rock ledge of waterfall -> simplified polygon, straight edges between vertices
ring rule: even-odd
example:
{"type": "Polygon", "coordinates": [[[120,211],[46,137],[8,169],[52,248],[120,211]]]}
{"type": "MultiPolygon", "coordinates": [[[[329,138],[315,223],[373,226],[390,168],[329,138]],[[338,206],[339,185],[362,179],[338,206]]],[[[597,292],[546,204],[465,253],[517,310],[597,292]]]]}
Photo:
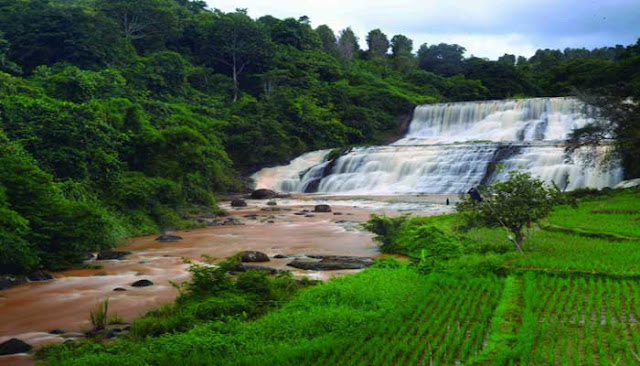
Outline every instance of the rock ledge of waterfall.
{"type": "Polygon", "coordinates": [[[374,259],[369,257],[336,256],[332,255],[308,255],[307,258],[298,258],[286,265],[296,268],[305,270],[320,271],[355,269],[362,269],[370,266],[374,263],[374,259]]]}

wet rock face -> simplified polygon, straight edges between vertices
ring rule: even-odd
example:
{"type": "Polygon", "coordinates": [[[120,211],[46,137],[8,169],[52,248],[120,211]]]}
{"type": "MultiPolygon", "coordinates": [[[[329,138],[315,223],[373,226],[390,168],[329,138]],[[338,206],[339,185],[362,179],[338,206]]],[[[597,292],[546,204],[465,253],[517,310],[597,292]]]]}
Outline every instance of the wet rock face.
{"type": "Polygon", "coordinates": [[[145,279],[134,282],[131,286],[134,287],[146,287],[154,285],[154,284],[152,281],[145,279]]]}
{"type": "Polygon", "coordinates": [[[362,269],[371,266],[374,262],[373,258],[365,257],[335,256],[326,255],[309,255],[308,258],[298,258],[286,265],[296,268],[305,270],[322,271],[352,269],[362,269]]]}
{"type": "Polygon", "coordinates": [[[256,251],[246,251],[239,253],[241,261],[245,263],[249,263],[266,262],[270,261],[269,257],[264,253],[256,251]]]}
{"type": "Polygon", "coordinates": [[[231,201],[231,207],[247,207],[247,203],[245,200],[239,199],[235,199],[231,201]]]}
{"type": "Polygon", "coordinates": [[[21,340],[14,338],[0,344],[0,355],[8,355],[21,353],[25,353],[31,350],[32,346],[28,344],[21,340]]]}
{"type": "Polygon", "coordinates": [[[176,235],[164,234],[155,239],[156,241],[165,242],[177,242],[183,240],[183,238],[179,236],[176,235]]]}
{"type": "Polygon", "coordinates": [[[314,208],[314,212],[319,213],[327,213],[332,212],[330,205],[322,204],[320,205],[316,205],[314,208]]]}
{"type": "Polygon", "coordinates": [[[128,255],[132,254],[132,252],[126,251],[116,251],[106,250],[106,251],[99,252],[97,256],[97,260],[119,260],[123,258],[128,255]]]}

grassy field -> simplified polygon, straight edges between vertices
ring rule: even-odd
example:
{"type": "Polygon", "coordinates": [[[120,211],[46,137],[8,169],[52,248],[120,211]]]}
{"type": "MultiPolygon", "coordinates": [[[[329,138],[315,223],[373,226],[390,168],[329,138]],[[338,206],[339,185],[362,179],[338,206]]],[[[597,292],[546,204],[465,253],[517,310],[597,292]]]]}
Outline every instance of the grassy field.
{"type": "MultiPolygon", "coordinates": [[[[640,240],[633,225],[640,207],[640,190],[630,190],[597,197],[581,199],[576,207],[559,206],[543,226],[532,230],[521,255],[513,251],[503,229],[473,229],[461,232],[456,215],[411,219],[390,224],[384,247],[415,257],[420,253],[423,258],[411,264],[385,260],[358,274],[334,280],[303,290],[282,305],[249,317],[238,311],[229,311],[222,316],[194,319],[186,309],[198,308],[209,300],[201,294],[168,313],[169,324],[189,320],[189,328],[166,328],[161,337],[146,330],[139,336],[104,344],[92,342],[57,347],[47,352],[47,361],[54,365],[454,365],[627,365],[640,364],[640,282],[640,240]],[[434,240],[430,242],[412,239],[417,233],[434,240]],[[432,248],[420,252],[420,245],[437,245],[437,251],[432,248]],[[424,256],[426,252],[440,253],[439,259],[424,256]]],[[[287,279],[252,279],[216,295],[221,302],[231,293],[251,302],[244,291],[261,292],[258,283],[278,289],[287,288],[287,279]]],[[[159,321],[157,314],[137,321],[145,329],[159,321]]],[[[198,286],[206,289],[208,285],[205,281],[198,286]]]]}

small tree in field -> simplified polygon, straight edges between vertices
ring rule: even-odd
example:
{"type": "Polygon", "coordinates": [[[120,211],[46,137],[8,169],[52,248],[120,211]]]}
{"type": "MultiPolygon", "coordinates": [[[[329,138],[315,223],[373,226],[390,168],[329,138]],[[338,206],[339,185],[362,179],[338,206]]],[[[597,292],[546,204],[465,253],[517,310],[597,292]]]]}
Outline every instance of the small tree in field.
{"type": "Polygon", "coordinates": [[[483,200],[479,202],[471,198],[457,203],[457,210],[463,214],[471,224],[493,227],[502,226],[511,233],[510,238],[518,251],[522,252],[522,247],[524,239],[524,229],[549,215],[555,205],[561,202],[561,193],[556,187],[548,186],[542,181],[532,177],[529,173],[517,171],[511,171],[507,181],[497,183],[482,189],[483,200]]]}

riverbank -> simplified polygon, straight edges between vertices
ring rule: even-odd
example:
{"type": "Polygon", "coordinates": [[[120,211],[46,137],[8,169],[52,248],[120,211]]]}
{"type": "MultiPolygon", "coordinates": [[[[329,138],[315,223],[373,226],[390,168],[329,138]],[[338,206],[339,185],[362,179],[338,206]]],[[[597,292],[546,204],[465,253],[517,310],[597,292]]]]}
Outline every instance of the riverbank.
{"type": "MultiPolygon", "coordinates": [[[[325,280],[334,276],[357,272],[353,270],[322,272],[301,270],[287,266],[291,258],[272,258],[279,254],[339,255],[344,256],[375,257],[379,254],[370,234],[363,231],[358,225],[367,220],[372,213],[401,214],[396,203],[354,197],[335,200],[325,197],[294,197],[286,199],[276,199],[277,205],[268,205],[268,200],[248,200],[248,207],[232,208],[229,201],[221,204],[229,210],[237,225],[223,225],[171,233],[184,239],[169,243],[156,241],[157,235],[130,239],[114,250],[132,252],[120,260],[101,260],[88,262],[94,269],[73,270],[55,273],[52,281],[29,283],[0,292],[0,343],[12,338],[19,338],[38,348],[48,344],[55,344],[79,337],[91,328],[88,319],[89,310],[108,297],[111,311],[127,322],[174,300],[178,292],[168,281],[180,283],[188,279],[187,266],[182,258],[198,261],[203,254],[222,260],[243,250],[253,250],[266,253],[272,260],[259,264],[279,270],[289,270],[297,277],[325,280]],[[301,212],[312,211],[318,202],[331,203],[334,212],[326,213],[301,212]],[[132,283],[142,279],[150,280],[155,285],[142,288],[131,287],[132,283]],[[62,329],[67,334],[53,335],[48,332],[62,329]],[[113,291],[120,287],[127,291],[113,291]],[[361,205],[369,210],[354,206],[361,205]]],[[[420,207],[414,203],[413,209],[428,209],[442,198],[433,197],[429,200],[423,199],[420,207]]]]}
{"type": "Polygon", "coordinates": [[[600,196],[582,198],[576,207],[558,206],[546,223],[564,227],[574,232],[536,230],[524,245],[524,255],[514,253],[501,229],[476,228],[465,232],[456,230],[456,215],[416,219],[400,230],[411,230],[414,225],[437,228],[461,246],[460,257],[446,259],[436,267],[423,260],[411,267],[391,261],[381,261],[372,268],[304,291],[283,307],[255,320],[240,320],[201,323],[187,331],[159,337],[118,341],[116,345],[92,345],[61,347],[47,359],[55,365],[133,365],[145,363],[199,365],[275,364],[282,365],[320,365],[365,364],[369,365],[464,364],[472,365],[503,364],[539,365],[546,364],[634,364],[640,344],[637,335],[640,312],[638,252],[640,237],[635,224],[640,220],[640,190],[606,192],[600,196]],[[595,232],[625,236],[628,240],[615,242],[589,236],[595,232]]]}

